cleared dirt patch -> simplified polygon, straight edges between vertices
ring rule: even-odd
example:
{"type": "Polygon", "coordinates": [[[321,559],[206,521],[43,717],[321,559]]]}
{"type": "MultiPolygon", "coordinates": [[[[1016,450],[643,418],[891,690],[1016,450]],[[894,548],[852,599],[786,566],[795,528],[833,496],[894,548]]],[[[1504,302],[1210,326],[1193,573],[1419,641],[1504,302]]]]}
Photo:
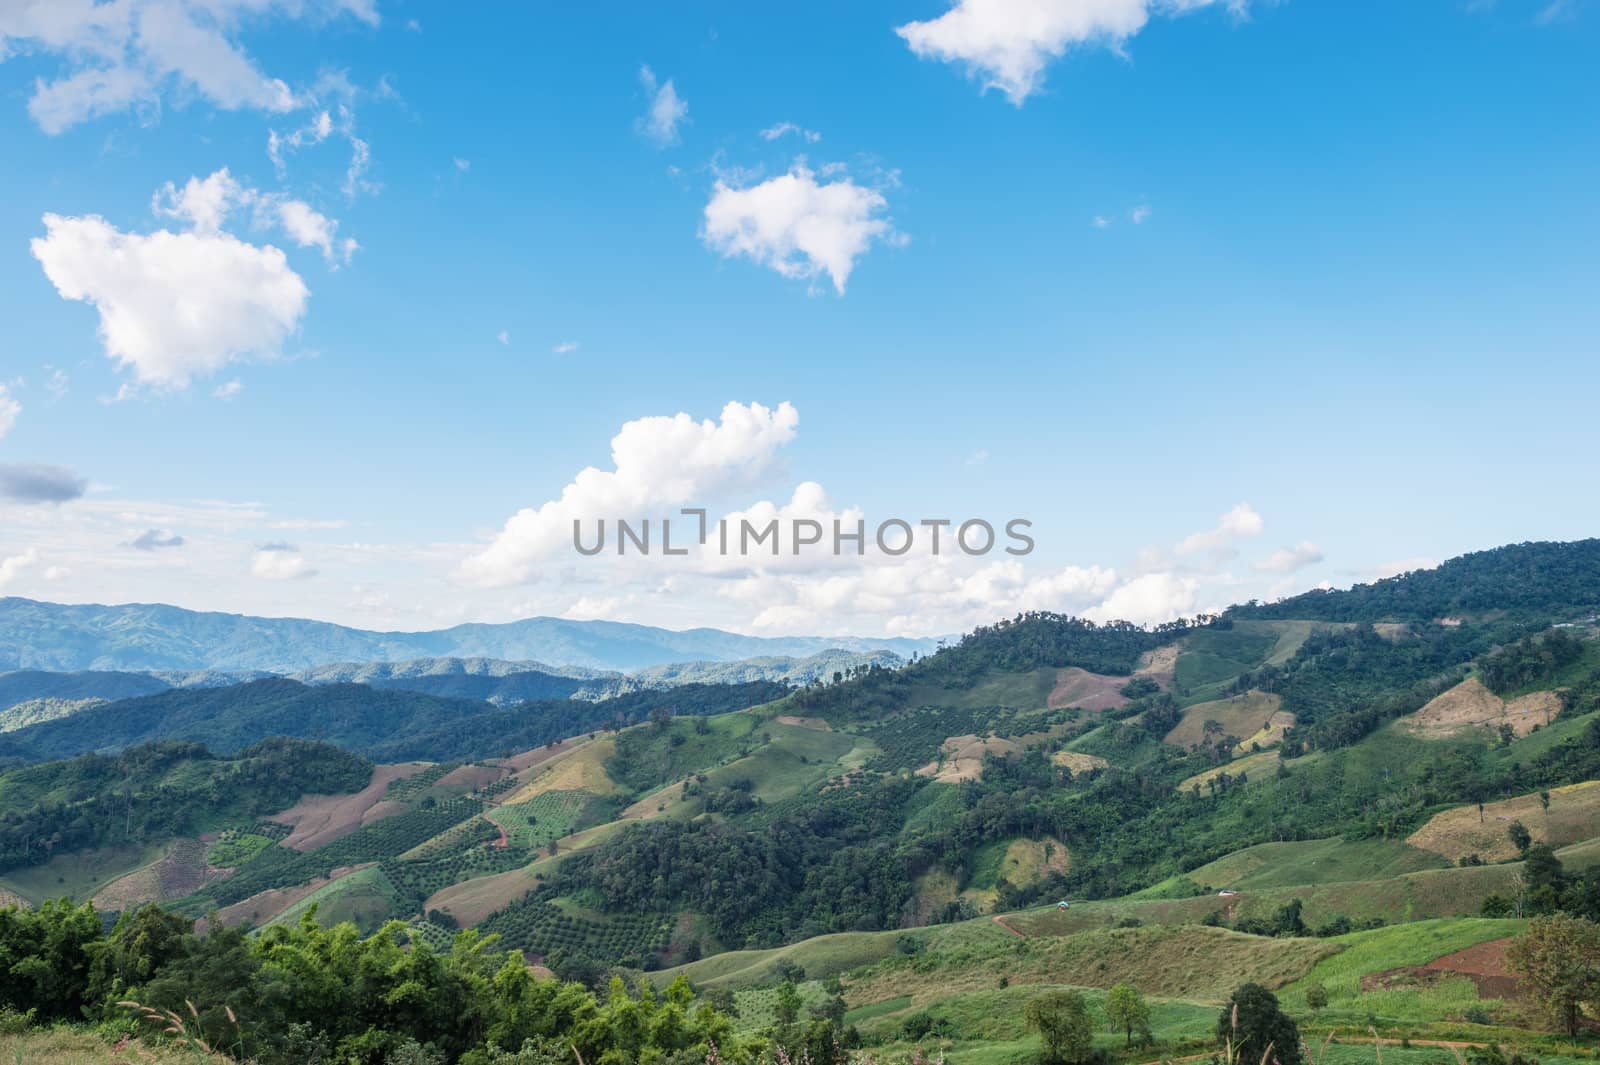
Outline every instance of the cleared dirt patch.
{"type": "Polygon", "coordinates": [[[1098,769],[1109,767],[1109,762],[1105,759],[1097,756],[1084,753],[1069,751],[1055,752],[1051,759],[1054,764],[1066,767],[1075,775],[1098,769]]]}
{"type": "Polygon", "coordinates": [[[503,765],[515,771],[520,771],[532,768],[568,752],[588,741],[586,737],[573,737],[548,746],[535,748],[521,752],[505,759],[497,760],[497,764],[503,765]]]}
{"type": "Polygon", "coordinates": [[[177,839],[172,842],[163,856],[155,862],[115,880],[96,893],[91,900],[97,908],[104,911],[127,911],[149,902],[162,902],[187,896],[208,884],[227,877],[231,871],[210,866],[205,859],[206,845],[198,839],[177,839]]]}
{"type": "Polygon", "coordinates": [[[615,742],[609,738],[594,742],[576,750],[533,776],[529,782],[501,800],[503,804],[510,805],[528,801],[548,791],[587,791],[602,796],[614,794],[620,790],[605,771],[603,762],[615,752],[615,742]]]}
{"type": "Polygon", "coordinates": [[[833,731],[832,727],[826,720],[815,717],[807,717],[792,715],[779,715],[774,719],[777,723],[827,732],[833,731]]]}
{"type": "Polygon", "coordinates": [[[372,862],[360,865],[336,869],[327,877],[320,877],[304,884],[263,891],[217,911],[219,922],[229,926],[244,925],[258,927],[285,910],[341,877],[368,867],[372,862]]]}
{"type": "Polygon", "coordinates": [[[432,787],[470,791],[498,781],[508,774],[508,770],[502,767],[486,765],[468,764],[458,767],[441,777],[432,787]]]}
{"type": "Polygon", "coordinates": [[[26,909],[30,907],[29,902],[23,897],[5,889],[0,889],[0,909],[8,907],[16,907],[22,909],[26,909]]]}
{"type": "Polygon", "coordinates": [[[1430,986],[1443,980],[1462,977],[1473,981],[1480,998],[1497,999],[1515,999],[1521,996],[1521,979],[1506,970],[1506,954],[1512,938],[1505,938],[1476,945],[1441,957],[1423,966],[1399,968],[1363,977],[1361,984],[1363,991],[1385,990],[1405,986],[1430,986]]]}
{"type": "Polygon", "coordinates": [[[1163,738],[1166,743],[1187,749],[1222,736],[1231,736],[1238,740],[1258,734],[1281,712],[1281,699],[1278,695],[1253,691],[1234,697],[1196,704],[1188,708],[1180,722],[1163,738]],[[1207,722],[1216,722],[1221,731],[1207,730],[1207,722]]]}
{"type": "Polygon", "coordinates": [[[1487,689],[1477,677],[1471,677],[1436,697],[1415,713],[1400,719],[1399,726],[1423,738],[1446,738],[1482,730],[1498,732],[1502,725],[1509,725],[1516,736],[1526,736],[1537,725],[1544,726],[1554,720],[1560,709],[1560,699],[1556,692],[1540,692],[1520,697],[1509,704],[1487,689]]]}
{"type": "Polygon", "coordinates": [[[1520,821],[1537,840],[1559,848],[1595,836],[1600,827],[1600,780],[1551,789],[1548,812],[1536,793],[1486,804],[1481,811],[1474,804],[1439,812],[1406,840],[1414,846],[1440,854],[1454,862],[1474,853],[1488,862],[1517,857],[1517,851],[1507,832],[1512,822],[1520,821]]]}
{"type": "Polygon", "coordinates": [[[1060,669],[1046,703],[1049,709],[1072,707],[1099,711],[1118,708],[1129,701],[1119,690],[1129,682],[1129,678],[1096,674],[1077,667],[1060,669]]]}
{"type": "Polygon", "coordinates": [[[1134,673],[1135,677],[1148,677],[1158,683],[1164,691],[1170,687],[1173,678],[1180,649],[1176,643],[1151,650],[1145,654],[1134,673]]]}
{"type": "Polygon", "coordinates": [[[916,771],[918,775],[932,777],[936,782],[953,783],[981,779],[984,757],[990,754],[1003,757],[1021,751],[1022,745],[1015,739],[981,738],[968,734],[949,738],[941,745],[942,759],[925,765],[916,771]]]}
{"type": "MultiPolygon", "coordinates": [[[[400,764],[375,766],[371,782],[360,791],[353,794],[326,796],[304,796],[292,807],[265,820],[289,825],[293,831],[281,844],[294,850],[307,851],[342,837],[369,822],[363,818],[380,804],[390,783],[413,775],[428,767],[430,763],[414,762],[400,764]]],[[[393,813],[405,808],[401,803],[384,812],[393,813]]]]}

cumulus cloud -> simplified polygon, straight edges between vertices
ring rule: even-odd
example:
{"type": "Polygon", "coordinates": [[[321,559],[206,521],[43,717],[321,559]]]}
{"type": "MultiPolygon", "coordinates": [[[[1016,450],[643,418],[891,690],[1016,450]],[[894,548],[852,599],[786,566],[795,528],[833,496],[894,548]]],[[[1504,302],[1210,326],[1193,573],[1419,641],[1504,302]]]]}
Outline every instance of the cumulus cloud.
{"type": "Polygon", "coordinates": [[[677,94],[673,81],[659,82],[653,70],[648,65],[640,67],[639,80],[649,98],[647,113],[638,120],[638,128],[643,134],[662,146],[676,143],[679,138],[679,125],[687,120],[688,104],[677,94]]]}
{"type": "Polygon", "coordinates": [[[67,467],[32,463],[0,463],[0,497],[27,504],[68,502],[83,497],[88,483],[67,467]]]}
{"type": "Polygon", "coordinates": [[[36,549],[29,548],[22,553],[0,558],[0,589],[4,589],[11,584],[27,570],[36,565],[40,557],[36,549]]]}
{"type": "Polygon", "coordinates": [[[785,175],[739,188],[719,179],[704,212],[702,239],[709,248],[725,258],[746,257],[791,279],[813,280],[826,274],[841,295],[857,259],[875,243],[897,238],[890,220],[884,216],[888,202],[879,190],[857,184],[849,176],[819,183],[815,172],[798,163],[785,175]]]}
{"type": "Polygon", "coordinates": [[[1152,573],[1137,577],[1116,588],[1103,602],[1084,612],[1084,617],[1097,622],[1125,621],[1143,625],[1161,624],[1194,613],[1199,582],[1196,578],[1166,573],[1152,573]]]}
{"type": "Polygon", "coordinates": [[[166,548],[173,548],[181,546],[185,543],[184,537],[167,530],[149,528],[130,540],[126,542],[125,546],[144,551],[153,551],[166,548]]]}
{"type": "Polygon", "coordinates": [[[21,404],[11,395],[6,385],[0,382],[0,438],[6,436],[14,426],[22,410],[21,404]]]}
{"type": "Polygon", "coordinates": [[[1324,556],[1320,549],[1311,541],[1302,541],[1292,547],[1280,548],[1253,567],[1259,572],[1289,574],[1322,561],[1324,556]]]}
{"type": "Polygon", "coordinates": [[[178,223],[182,231],[125,232],[99,216],[44,215],[46,235],[30,242],[33,254],[62,298],[89,303],[99,311],[101,340],[108,356],[133,373],[138,383],[169,388],[184,388],[195,376],[207,376],[239,358],[275,356],[302,320],[310,291],[278,247],[247,242],[222,229],[233,211],[249,209],[256,225],[281,229],[297,246],[318,248],[331,266],[349,259],[358,244],[336,238],[337,223],[299,200],[242,186],[225,168],[204,178],[192,177],[181,187],[169,182],[152,198],[153,213],[178,223]]]}
{"type": "Polygon", "coordinates": [[[580,345],[577,341],[564,341],[557,344],[552,348],[552,352],[556,354],[566,354],[574,352],[578,350],[580,345]]]}
{"type": "Polygon", "coordinates": [[[302,101],[283,80],[265,74],[236,42],[242,23],[272,17],[323,21],[344,15],[374,25],[379,21],[374,0],[117,0],[107,3],[13,0],[0,6],[0,60],[22,53],[56,58],[60,66],[54,77],[37,79],[27,109],[41,128],[52,135],[93,117],[130,110],[155,111],[169,89],[195,95],[224,110],[249,109],[278,114],[296,109],[302,101]]]}
{"type": "Polygon", "coordinates": [[[316,571],[299,552],[295,545],[285,542],[274,542],[261,545],[254,553],[251,564],[251,573],[262,580],[281,581],[305,579],[316,575],[316,571]]]}
{"type": "Polygon", "coordinates": [[[697,421],[686,413],[642,418],[625,423],[611,442],[612,469],[584,468],[563,490],[559,498],[516,512],[488,547],[464,560],[460,575],[470,583],[486,586],[511,584],[528,579],[539,561],[571,548],[574,519],[589,522],[635,517],[653,508],[694,505],[744,484],[754,483],[773,467],[778,450],[795,436],[799,413],[787,402],[770,409],[758,403],[725,405],[718,420],[697,421]]]}
{"type": "Polygon", "coordinates": [[[962,64],[970,76],[981,80],[985,90],[996,87],[1017,107],[1042,87],[1044,69],[1073,46],[1099,45],[1120,51],[1126,42],[1142,30],[1152,15],[1174,15],[1221,4],[1242,15],[1249,0],[958,0],[947,12],[931,20],[910,22],[895,29],[917,57],[962,64]]]}
{"type": "Polygon", "coordinates": [[[1179,555],[1206,553],[1214,555],[1226,555],[1232,552],[1238,540],[1260,535],[1264,528],[1264,520],[1248,503],[1241,502],[1222,515],[1215,528],[1188,536],[1177,545],[1176,550],[1179,555]]]}

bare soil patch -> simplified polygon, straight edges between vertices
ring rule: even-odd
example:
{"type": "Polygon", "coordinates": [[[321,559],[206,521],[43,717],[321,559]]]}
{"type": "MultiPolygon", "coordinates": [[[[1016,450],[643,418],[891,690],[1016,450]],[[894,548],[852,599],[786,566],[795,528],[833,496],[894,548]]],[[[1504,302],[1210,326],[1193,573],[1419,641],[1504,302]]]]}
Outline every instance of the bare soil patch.
{"type": "Polygon", "coordinates": [[[1051,759],[1054,764],[1064,766],[1075,775],[1110,766],[1105,758],[1084,753],[1069,751],[1055,752],[1051,759]]]}
{"type": "Polygon", "coordinates": [[[1118,708],[1129,701],[1119,690],[1128,683],[1129,678],[1098,674],[1076,667],[1058,670],[1054,686],[1047,699],[1047,707],[1051,709],[1071,707],[1100,711],[1118,708]]]}
{"type": "Polygon", "coordinates": [[[207,885],[230,875],[231,870],[209,866],[205,859],[206,846],[201,840],[180,838],[173,841],[160,859],[111,882],[94,895],[92,901],[97,908],[106,911],[126,911],[151,902],[162,902],[187,896],[207,885]]]}
{"type": "Polygon", "coordinates": [[[943,760],[927,764],[916,771],[918,775],[933,777],[936,782],[953,783],[981,779],[984,757],[989,754],[1004,756],[1020,752],[1023,746],[1015,739],[981,738],[971,734],[947,738],[942,745],[943,760]]]}
{"type": "Polygon", "coordinates": [[[1402,727],[1423,738],[1447,738],[1480,730],[1497,732],[1502,725],[1509,725],[1517,737],[1527,735],[1536,725],[1548,725],[1560,711],[1560,698],[1555,692],[1540,692],[1520,697],[1509,704],[1485,687],[1477,677],[1471,677],[1436,697],[1418,711],[1399,720],[1402,727]]]}
{"type": "Polygon", "coordinates": [[[567,753],[580,744],[587,741],[586,737],[572,737],[548,746],[535,748],[516,754],[508,758],[494,761],[515,771],[520,771],[532,768],[560,755],[567,753]]]}
{"type": "Polygon", "coordinates": [[[497,766],[472,764],[460,766],[441,777],[433,786],[438,788],[472,790],[494,783],[510,773],[506,768],[497,766]]]}
{"type": "MultiPolygon", "coordinates": [[[[289,825],[293,829],[282,845],[300,851],[307,851],[337,839],[369,822],[364,819],[368,813],[384,802],[383,797],[390,783],[413,775],[428,767],[428,763],[413,763],[375,766],[371,782],[360,791],[353,794],[325,796],[305,795],[294,806],[266,820],[289,825]]],[[[404,809],[403,803],[390,804],[374,819],[404,809]]]]}
{"type": "Polygon", "coordinates": [[[1465,977],[1473,982],[1480,998],[1516,1000],[1521,994],[1521,979],[1506,970],[1506,953],[1513,939],[1509,937],[1476,945],[1441,957],[1423,966],[1399,968],[1362,977],[1362,991],[1381,990],[1407,986],[1432,986],[1447,979],[1465,977]]]}
{"type": "Polygon", "coordinates": [[[369,866],[375,863],[365,863],[359,865],[334,869],[329,876],[316,878],[304,884],[263,891],[217,911],[218,920],[224,925],[233,926],[242,924],[257,927],[341,877],[369,866]]]}
{"type": "Polygon", "coordinates": [[[1481,811],[1475,804],[1456,807],[1435,815],[1407,839],[1411,845],[1443,855],[1454,862],[1473,853],[1486,861],[1497,861],[1518,856],[1507,832],[1512,822],[1520,821],[1536,840],[1560,847],[1585,840],[1600,834],[1600,781],[1592,781],[1551,789],[1548,811],[1537,793],[1486,804],[1481,811]]]}
{"type": "Polygon", "coordinates": [[[778,723],[827,732],[833,731],[831,726],[826,720],[816,717],[807,717],[792,715],[779,715],[774,719],[778,723]]]}

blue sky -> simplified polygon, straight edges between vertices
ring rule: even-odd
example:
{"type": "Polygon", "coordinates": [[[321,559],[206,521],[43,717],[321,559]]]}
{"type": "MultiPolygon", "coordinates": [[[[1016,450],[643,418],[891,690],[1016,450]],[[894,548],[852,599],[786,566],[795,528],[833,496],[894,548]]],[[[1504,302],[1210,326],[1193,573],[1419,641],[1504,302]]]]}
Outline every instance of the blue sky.
{"type": "Polygon", "coordinates": [[[0,6],[0,312],[8,326],[0,346],[0,592],[65,601],[150,601],[407,628],[546,613],[775,632],[942,633],[1031,606],[1147,620],[1369,576],[1508,541],[1586,536],[1596,528],[1594,391],[1600,261],[1600,10],[1582,0],[1379,3],[1013,0],[814,4],[779,12],[742,5],[445,5],[366,0],[122,0],[102,6],[16,3],[0,6]],[[567,511],[536,514],[588,466],[612,470],[611,439],[630,422],[646,456],[600,495],[570,498],[584,514],[661,514],[690,498],[725,513],[790,502],[798,484],[822,485],[819,513],[1032,520],[1039,548],[1024,561],[927,557],[807,566],[583,560],[548,543],[567,511]],[[766,434],[724,420],[726,404],[761,404],[766,434]],[[660,419],[681,412],[710,426],[676,435],[660,419]]]}

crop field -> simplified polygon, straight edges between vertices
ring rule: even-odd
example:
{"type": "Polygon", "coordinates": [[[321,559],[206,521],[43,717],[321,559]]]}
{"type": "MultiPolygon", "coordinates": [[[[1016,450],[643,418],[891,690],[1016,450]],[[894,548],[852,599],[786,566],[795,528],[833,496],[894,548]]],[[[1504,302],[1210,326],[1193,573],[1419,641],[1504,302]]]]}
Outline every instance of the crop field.
{"type": "Polygon", "coordinates": [[[148,845],[133,844],[89,849],[56,856],[42,865],[13,870],[0,879],[0,887],[36,904],[48,898],[68,897],[80,901],[87,899],[111,882],[160,859],[166,850],[165,842],[148,845]]]}
{"type": "Polygon", "coordinates": [[[1519,854],[1507,831],[1513,822],[1521,822],[1537,841],[1560,847],[1592,838],[1600,829],[1600,781],[1589,781],[1548,790],[1548,807],[1537,793],[1485,804],[1481,810],[1476,805],[1457,807],[1435,815],[1407,839],[1411,845],[1437,853],[1453,861],[1474,853],[1487,862],[1513,858],[1519,854]]]}
{"type": "Polygon", "coordinates": [[[1245,671],[1256,668],[1272,654],[1279,641],[1279,634],[1267,631],[1252,631],[1236,627],[1229,630],[1204,630],[1189,635],[1175,663],[1173,685],[1175,693],[1184,701],[1197,701],[1215,697],[1220,687],[1245,671]]]}
{"type": "Polygon", "coordinates": [[[661,914],[623,914],[600,919],[566,912],[560,907],[540,899],[523,899],[488,917],[477,926],[486,934],[499,933],[507,946],[543,955],[557,949],[588,956],[630,958],[640,965],[646,955],[664,946],[673,924],[673,917],[661,914]]]}
{"type": "Polygon", "coordinates": [[[1324,840],[1264,844],[1244,849],[1187,873],[1188,878],[1203,886],[1245,890],[1379,879],[1422,870],[1449,867],[1450,862],[1404,842],[1375,840],[1355,841],[1335,838],[1324,840]]]}
{"type": "Polygon", "coordinates": [[[1191,748],[1208,739],[1205,725],[1212,720],[1221,726],[1222,734],[1240,739],[1258,734],[1281,710],[1281,698],[1275,695],[1251,691],[1243,695],[1191,705],[1185,712],[1182,719],[1164,738],[1164,742],[1182,748],[1191,748]]]}
{"type": "Polygon", "coordinates": [[[1304,990],[1313,983],[1320,984],[1328,991],[1330,1013],[1360,1016],[1371,1013],[1387,1021],[1418,1023],[1450,1019],[1477,1001],[1476,989],[1470,980],[1445,980],[1431,986],[1363,988],[1366,978],[1405,966],[1421,966],[1458,950],[1517,934],[1525,925],[1521,921],[1462,918],[1416,922],[1328,939],[1339,952],[1317,963],[1309,972],[1284,989],[1283,998],[1291,1009],[1304,1009],[1304,990]]]}
{"type": "Polygon", "coordinates": [[[511,844],[530,850],[536,850],[572,833],[594,805],[594,796],[587,792],[554,790],[543,792],[524,802],[499,806],[488,810],[484,816],[504,830],[511,844]]]}
{"type": "Polygon", "coordinates": [[[907,705],[911,707],[930,706],[970,710],[997,707],[1021,711],[1044,709],[1057,682],[1058,669],[1043,668],[1024,672],[994,672],[987,675],[971,688],[955,689],[926,684],[913,688],[907,705]]]}
{"type": "Polygon", "coordinates": [[[1429,739],[1445,739],[1458,736],[1479,734],[1490,736],[1498,733],[1502,726],[1509,727],[1515,736],[1526,736],[1535,729],[1552,725],[1560,710],[1560,699],[1554,692],[1544,691],[1527,694],[1507,702],[1486,688],[1477,677],[1470,677],[1431,700],[1419,710],[1396,721],[1394,727],[1429,739]]]}
{"type": "Polygon", "coordinates": [[[1246,755],[1187,778],[1178,785],[1179,792],[1189,792],[1197,786],[1204,791],[1212,781],[1224,775],[1235,778],[1242,775],[1256,783],[1269,779],[1277,770],[1282,761],[1277,750],[1265,750],[1246,755]]]}
{"type": "Polygon", "coordinates": [[[507,795],[502,805],[514,805],[526,802],[548,791],[586,791],[603,796],[617,793],[620,789],[607,773],[605,762],[615,752],[615,740],[608,738],[590,743],[555,762],[537,774],[525,785],[507,795]]]}
{"type": "Polygon", "coordinates": [[[266,926],[295,923],[314,903],[317,907],[317,921],[325,927],[344,921],[351,921],[365,934],[369,934],[395,915],[403,894],[380,866],[367,866],[339,877],[293,903],[266,922],[266,926]]]}
{"type": "MultiPolygon", "coordinates": [[[[416,782],[436,773],[438,769],[424,762],[374,766],[372,779],[365,788],[353,794],[325,796],[306,796],[290,808],[267,819],[274,823],[287,825],[291,830],[282,844],[293,850],[308,851],[328,843],[361,827],[381,804],[397,799],[416,782]]],[[[403,808],[390,803],[385,809],[395,811],[403,808]]]]}

